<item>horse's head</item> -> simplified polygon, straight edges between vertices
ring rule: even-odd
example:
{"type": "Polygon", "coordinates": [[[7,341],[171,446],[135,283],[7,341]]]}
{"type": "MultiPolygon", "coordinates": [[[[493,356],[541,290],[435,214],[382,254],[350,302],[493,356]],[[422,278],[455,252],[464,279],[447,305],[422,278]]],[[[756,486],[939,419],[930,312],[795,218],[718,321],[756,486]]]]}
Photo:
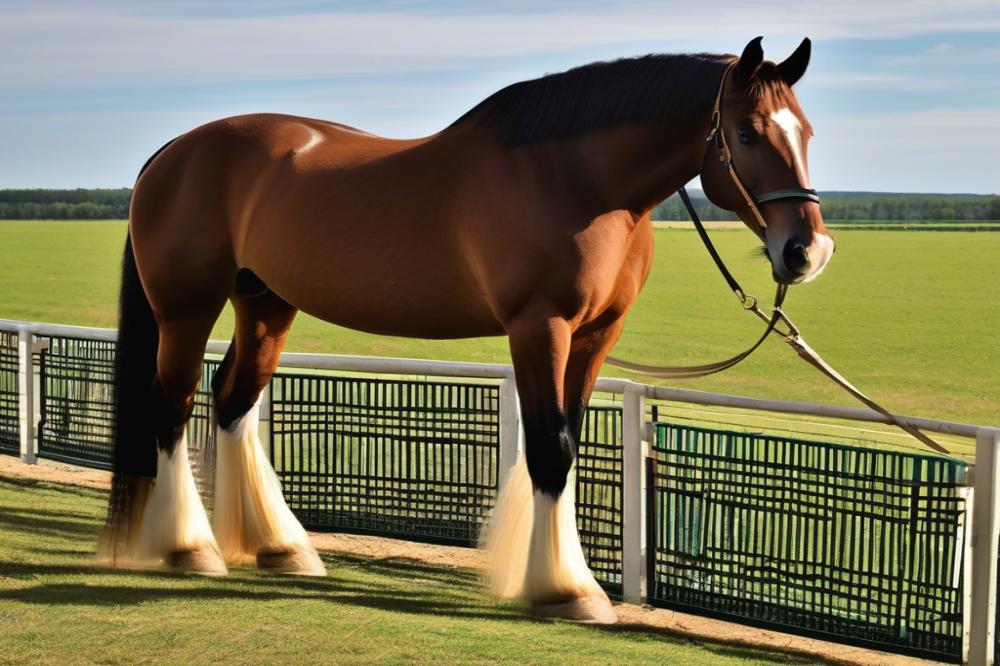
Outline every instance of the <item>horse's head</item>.
{"type": "Polygon", "coordinates": [[[714,135],[705,156],[701,177],[706,196],[716,205],[735,212],[764,242],[775,280],[787,284],[809,281],[818,275],[832,256],[835,245],[824,225],[817,198],[811,189],[807,160],[807,143],[813,131],[798,103],[792,87],[805,72],[810,56],[810,41],[806,38],[792,55],[779,64],[764,60],[759,37],[749,43],[738,60],[727,70],[717,104],[718,116],[713,118],[714,135]]]}

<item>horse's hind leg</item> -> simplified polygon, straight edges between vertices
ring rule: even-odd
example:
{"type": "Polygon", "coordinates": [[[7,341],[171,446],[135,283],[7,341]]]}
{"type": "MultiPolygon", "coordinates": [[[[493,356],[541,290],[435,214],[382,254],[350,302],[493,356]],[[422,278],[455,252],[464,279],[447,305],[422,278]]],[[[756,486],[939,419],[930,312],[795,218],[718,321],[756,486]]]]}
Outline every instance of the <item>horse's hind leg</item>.
{"type": "Polygon", "coordinates": [[[232,299],[236,315],[236,327],[233,342],[213,383],[218,421],[216,474],[213,525],[223,556],[228,563],[238,565],[256,562],[258,566],[277,572],[320,576],[325,575],[325,567],[310,542],[307,534],[285,503],[279,481],[262,447],[258,433],[259,396],[277,367],[288,330],[297,310],[261,285],[261,289],[250,289],[250,293],[237,293],[232,299]]]}
{"type": "Polygon", "coordinates": [[[157,374],[148,404],[158,452],[156,477],[143,510],[137,543],[139,562],[161,562],[172,568],[217,576],[227,572],[196,488],[188,460],[186,426],[200,379],[204,348],[216,316],[199,316],[179,321],[163,320],[159,322],[159,345],[157,357],[157,374]]]}
{"type": "Polygon", "coordinates": [[[617,617],[604,592],[596,582],[585,561],[576,526],[573,470],[576,452],[576,443],[565,409],[565,382],[568,362],[571,356],[572,334],[568,322],[560,318],[535,316],[513,323],[508,329],[525,433],[525,455],[518,461],[504,485],[486,533],[486,545],[490,559],[489,574],[494,591],[502,597],[523,597],[542,613],[586,622],[607,623],[616,621],[617,617]]]}

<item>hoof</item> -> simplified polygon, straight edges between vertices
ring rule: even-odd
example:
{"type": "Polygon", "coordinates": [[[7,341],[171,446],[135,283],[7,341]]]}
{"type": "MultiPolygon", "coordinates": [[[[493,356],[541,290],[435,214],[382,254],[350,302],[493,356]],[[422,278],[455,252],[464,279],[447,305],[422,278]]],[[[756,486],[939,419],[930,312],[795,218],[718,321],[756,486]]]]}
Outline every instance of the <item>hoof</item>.
{"type": "Polygon", "coordinates": [[[535,615],[542,617],[563,619],[586,624],[615,624],[618,620],[617,614],[606,595],[593,594],[588,596],[575,598],[560,602],[544,603],[536,603],[532,605],[532,610],[535,615]]]}
{"type": "Polygon", "coordinates": [[[310,546],[296,546],[289,550],[261,550],[257,552],[256,561],[258,567],[275,573],[308,576],[326,576],[326,569],[317,552],[310,546]]]}
{"type": "Polygon", "coordinates": [[[223,576],[228,574],[228,569],[217,551],[209,547],[203,547],[196,550],[176,551],[169,554],[164,558],[165,565],[175,570],[210,576],[223,576]]]}

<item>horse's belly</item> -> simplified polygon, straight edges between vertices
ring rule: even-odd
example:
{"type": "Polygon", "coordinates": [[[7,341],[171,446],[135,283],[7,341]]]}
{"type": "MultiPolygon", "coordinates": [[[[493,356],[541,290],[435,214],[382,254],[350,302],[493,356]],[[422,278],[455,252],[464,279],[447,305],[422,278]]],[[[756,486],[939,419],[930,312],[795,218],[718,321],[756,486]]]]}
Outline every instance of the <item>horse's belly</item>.
{"type": "Polygon", "coordinates": [[[304,312],[334,324],[371,333],[408,337],[444,339],[502,335],[503,329],[484,297],[468,279],[444,267],[447,261],[427,262],[385,263],[382,257],[356,255],[332,258],[325,266],[304,262],[297,265],[294,270],[261,275],[269,287],[290,303],[304,312]]]}
{"type": "Polygon", "coordinates": [[[351,306],[333,296],[333,302],[316,308],[299,308],[309,314],[336,325],[375,334],[405,337],[436,339],[452,339],[504,335],[504,329],[490,312],[471,308],[466,304],[425,303],[423,308],[415,308],[394,304],[360,308],[351,306]]]}

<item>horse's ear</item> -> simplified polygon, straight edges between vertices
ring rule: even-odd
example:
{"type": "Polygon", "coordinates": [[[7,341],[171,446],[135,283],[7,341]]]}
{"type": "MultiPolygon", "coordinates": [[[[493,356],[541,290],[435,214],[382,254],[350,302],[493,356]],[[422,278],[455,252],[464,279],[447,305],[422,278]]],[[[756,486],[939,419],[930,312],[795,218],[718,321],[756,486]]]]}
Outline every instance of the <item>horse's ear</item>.
{"type": "Polygon", "coordinates": [[[739,59],[738,69],[739,79],[744,85],[750,82],[753,78],[763,61],[763,50],[761,44],[763,37],[759,36],[749,42],[744,49],[739,59]]]}
{"type": "Polygon", "coordinates": [[[811,52],[811,42],[809,38],[805,38],[793,53],[784,61],[776,66],[783,80],[790,86],[794,85],[802,76],[806,70],[809,63],[811,52]]]}

